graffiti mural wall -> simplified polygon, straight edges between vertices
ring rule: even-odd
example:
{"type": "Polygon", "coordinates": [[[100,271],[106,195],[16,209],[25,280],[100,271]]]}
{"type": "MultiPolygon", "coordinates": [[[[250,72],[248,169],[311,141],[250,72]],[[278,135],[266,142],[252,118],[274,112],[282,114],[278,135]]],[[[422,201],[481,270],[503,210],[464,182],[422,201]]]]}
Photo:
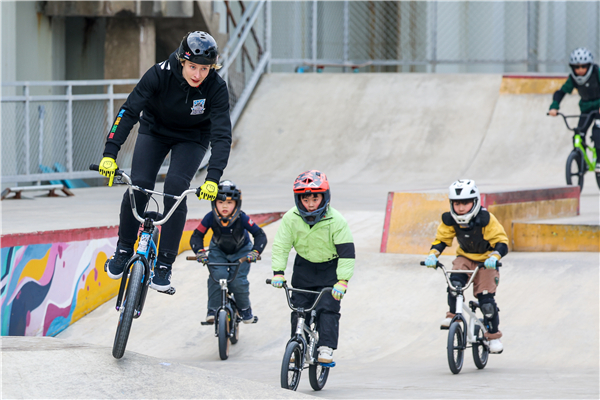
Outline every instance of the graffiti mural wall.
{"type": "Polygon", "coordinates": [[[117,294],[119,281],[109,279],[103,269],[104,262],[113,253],[117,237],[82,241],[41,244],[7,247],[1,249],[2,272],[1,285],[1,335],[50,336],[55,335],[98,306],[117,294]]]}

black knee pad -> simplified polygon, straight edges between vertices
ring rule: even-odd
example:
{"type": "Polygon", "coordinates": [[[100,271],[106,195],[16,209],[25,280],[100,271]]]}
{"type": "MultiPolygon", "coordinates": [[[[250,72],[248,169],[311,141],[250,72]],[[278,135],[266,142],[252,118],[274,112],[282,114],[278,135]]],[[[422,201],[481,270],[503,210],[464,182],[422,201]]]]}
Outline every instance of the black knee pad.
{"type": "Polygon", "coordinates": [[[488,326],[488,330],[490,333],[494,333],[498,332],[499,319],[498,308],[494,298],[495,294],[486,293],[488,294],[479,294],[477,297],[479,301],[479,305],[484,315],[484,321],[488,326]]]}

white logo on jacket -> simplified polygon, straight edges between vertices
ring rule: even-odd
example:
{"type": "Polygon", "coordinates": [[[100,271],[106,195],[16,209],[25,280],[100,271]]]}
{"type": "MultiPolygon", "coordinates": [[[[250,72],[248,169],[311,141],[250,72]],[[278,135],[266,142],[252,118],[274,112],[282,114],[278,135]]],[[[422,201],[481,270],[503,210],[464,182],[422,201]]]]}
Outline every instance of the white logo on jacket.
{"type": "Polygon", "coordinates": [[[193,106],[191,109],[191,114],[189,115],[196,115],[203,114],[205,110],[205,103],[206,99],[201,99],[199,100],[193,100],[193,106]]]}

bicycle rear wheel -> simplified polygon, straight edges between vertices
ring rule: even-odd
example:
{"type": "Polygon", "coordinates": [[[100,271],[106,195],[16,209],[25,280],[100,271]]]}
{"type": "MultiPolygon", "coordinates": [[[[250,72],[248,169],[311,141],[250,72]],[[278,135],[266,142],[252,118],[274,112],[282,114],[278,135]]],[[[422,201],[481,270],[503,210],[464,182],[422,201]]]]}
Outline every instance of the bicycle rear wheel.
{"type": "Polygon", "coordinates": [[[223,309],[221,309],[218,314],[218,339],[219,355],[222,360],[226,360],[228,358],[229,348],[229,315],[227,311],[223,309]]]}
{"type": "Polygon", "coordinates": [[[474,332],[477,342],[473,343],[472,350],[474,362],[477,368],[481,369],[485,368],[488,360],[489,352],[488,348],[483,344],[484,337],[483,334],[483,330],[476,324],[474,332]]]}
{"type": "Polygon", "coordinates": [[[135,312],[135,308],[138,303],[142,290],[142,284],[144,269],[144,264],[140,261],[136,261],[132,266],[120,312],[119,321],[113,345],[113,349],[112,353],[115,358],[120,359],[124,354],[135,312]]]}
{"type": "Polygon", "coordinates": [[[280,380],[282,388],[296,391],[299,384],[303,363],[301,346],[297,341],[293,341],[287,344],[282,363],[280,380]]]}
{"type": "Polygon", "coordinates": [[[464,341],[463,331],[459,323],[455,321],[451,324],[449,329],[447,349],[448,362],[450,369],[454,374],[458,374],[461,370],[463,365],[464,353],[465,344],[464,341]]]}
{"type": "Polygon", "coordinates": [[[569,155],[566,164],[566,183],[569,185],[578,185],[581,191],[583,189],[584,179],[584,175],[586,171],[584,159],[579,149],[574,149],[569,155]]]}

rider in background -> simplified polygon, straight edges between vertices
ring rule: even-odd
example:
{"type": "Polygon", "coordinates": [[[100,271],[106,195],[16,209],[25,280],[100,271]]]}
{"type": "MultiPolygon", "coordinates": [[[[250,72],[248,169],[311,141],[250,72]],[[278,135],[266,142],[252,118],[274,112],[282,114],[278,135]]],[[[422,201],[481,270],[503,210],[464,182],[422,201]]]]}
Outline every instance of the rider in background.
{"type": "MultiPolygon", "coordinates": [[[[499,329],[499,317],[497,304],[494,299],[499,281],[499,272],[496,267],[496,262],[508,253],[508,239],[504,229],[493,214],[481,207],[481,200],[480,193],[473,180],[457,180],[449,188],[450,212],[442,213],[442,221],[438,227],[435,240],[425,261],[426,267],[435,268],[438,261],[438,257],[446,247],[450,247],[455,236],[458,242],[457,256],[453,263],[453,270],[474,270],[479,263],[485,262],[485,268],[478,271],[473,283],[473,294],[478,299],[479,304],[489,328],[485,335],[489,341],[490,353],[500,353],[504,350],[500,339],[503,335],[499,329]]],[[[448,289],[448,302],[450,309],[440,326],[447,329],[456,311],[456,296],[448,289]]],[[[454,286],[465,286],[469,278],[469,274],[451,274],[450,280],[454,286]]]]}
{"type": "MultiPolygon", "coordinates": [[[[553,101],[550,107],[549,115],[553,116],[557,115],[560,103],[567,93],[571,93],[576,88],[581,98],[579,102],[580,111],[583,115],[592,112],[597,113],[596,118],[592,117],[586,126],[584,126],[586,117],[580,117],[578,127],[582,128],[581,133],[584,140],[589,126],[593,124],[592,132],[591,136],[596,149],[596,154],[600,155],[600,127],[595,119],[600,118],[598,114],[600,110],[600,76],[598,64],[593,63],[593,56],[591,52],[585,48],[577,48],[571,53],[569,65],[571,69],[570,75],[564,85],[553,94],[553,101]]],[[[596,165],[595,172],[600,173],[600,156],[596,165]]]]}
{"type": "MultiPolygon", "coordinates": [[[[216,71],[219,67],[217,43],[208,33],[197,31],[186,34],[178,49],[170,55],[169,59],[153,66],[146,72],[122,106],[107,137],[99,172],[110,179],[108,185],[112,186],[115,172],[118,168],[116,161],[118,153],[134,125],[139,121],[139,131],[132,160],[131,177],[133,184],[146,189],[154,189],[156,178],[166,156],[170,152],[170,163],[164,184],[164,192],[173,195],[180,195],[189,188],[192,179],[197,171],[210,143],[212,151],[208,166],[206,179],[200,190],[199,199],[215,200],[217,193],[217,186],[229,158],[231,143],[231,125],[229,113],[229,96],[226,84],[216,71]]],[[[160,291],[167,291],[171,286],[171,266],[177,255],[187,213],[187,206],[185,198],[162,228],[157,261],[150,287],[160,291]]],[[[113,258],[107,261],[107,275],[113,279],[120,279],[127,261],[132,255],[140,224],[134,217],[131,208],[129,194],[125,192],[121,206],[120,221],[117,246],[113,258]]],[[[148,198],[142,192],[135,191],[135,201],[139,212],[145,209],[148,198]]],[[[168,212],[176,200],[164,197],[164,214],[168,212]]]]}
{"type": "MultiPolygon", "coordinates": [[[[318,321],[317,328],[319,333],[318,352],[318,363],[333,363],[333,350],[337,349],[339,333],[340,302],[346,292],[349,279],[352,277],[355,263],[355,250],[352,236],[346,220],[338,211],[330,207],[330,188],[326,175],[316,170],[310,170],[299,175],[294,182],[294,198],[296,206],[284,214],[273,243],[272,252],[272,268],[274,275],[271,281],[274,287],[281,288],[285,280],[284,274],[291,248],[294,247],[297,253],[294,262],[294,268],[291,283],[294,288],[319,291],[328,286],[334,286],[330,294],[324,294],[316,308],[318,321]]],[[[293,292],[291,300],[295,307],[309,308],[314,302],[317,295],[293,292]]],[[[297,314],[292,313],[292,331],[296,324],[297,314]]]]}
{"type": "MultiPolygon", "coordinates": [[[[190,238],[190,244],[199,262],[205,263],[231,263],[245,257],[248,261],[241,263],[236,279],[229,284],[229,290],[234,294],[237,305],[244,323],[252,323],[254,318],[249,297],[249,283],[247,278],[250,268],[250,262],[255,262],[263,251],[267,243],[267,237],[263,230],[249,217],[241,210],[242,202],[242,193],[233,182],[227,180],[221,182],[218,187],[218,194],[224,196],[225,200],[219,199],[212,201],[212,212],[207,213],[190,238]],[[208,229],[212,229],[213,235],[210,242],[208,255],[204,248],[204,238],[208,229]],[[254,239],[254,245],[249,237],[248,232],[252,234],[254,239]]],[[[208,277],[208,309],[206,321],[210,323],[214,322],[216,311],[221,304],[220,285],[208,277]]],[[[228,278],[230,273],[228,266],[210,266],[212,276],[217,280],[228,278]]]]}

